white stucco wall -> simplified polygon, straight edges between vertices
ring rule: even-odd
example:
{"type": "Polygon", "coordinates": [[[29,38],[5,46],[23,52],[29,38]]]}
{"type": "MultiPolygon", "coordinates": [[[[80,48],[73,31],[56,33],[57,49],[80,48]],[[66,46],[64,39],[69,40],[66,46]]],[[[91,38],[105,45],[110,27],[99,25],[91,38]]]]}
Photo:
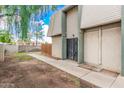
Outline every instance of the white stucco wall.
{"type": "Polygon", "coordinates": [[[18,52],[18,45],[11,45],[7,44],[6,46],[5,44],[5,49],[7,52],[7,54],[10,54],[18,52]]]}
{"type": "Polygon", "coordinates": [[[60,36],[56,36],[52,37],[52,56],[58,58],[62,58],[62,41],[61,34],[60,36]]]}
{"type": "Polygon", "coordinates": [[[71,9],[67,12],[67,38],[73,38],[73,34],[75,38],[76,37],[78,36],[78,13],[77,15],[78,11],[78,7],[75,7],[71,9]]]}
{"type": "Polygon", "coordinates": [[[83,28],[87,28],[95,26],[102,25],[108,23],[116,22],[116,21],[120,20],[121,16],[121,5],[84,5],[82,9],[81,25],[82,30],[83,28]]]}

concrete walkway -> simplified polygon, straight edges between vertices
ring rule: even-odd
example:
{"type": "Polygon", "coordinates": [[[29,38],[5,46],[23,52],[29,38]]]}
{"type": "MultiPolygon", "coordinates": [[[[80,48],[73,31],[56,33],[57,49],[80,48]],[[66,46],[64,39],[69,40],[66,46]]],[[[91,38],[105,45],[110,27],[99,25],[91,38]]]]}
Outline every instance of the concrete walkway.
{"type": "Polygon", "coordinates": [[[41,55],[37,53],[30,53],[27,55],[29,55],[36,58],[36,59],[46,62],[46,63],[51,65],[66,72],[71,74],[85,81],[94,85],[98,87],[107,88],[111,87],[118,88],[123,88],[124,86],[124,77],[120,76],[120,75],[116,77],[105,74],[98,72],[93,71],[86,69],[78,67],[78,64],[75,62],[68,60],[58,60],[54,59],[41,55]]]}

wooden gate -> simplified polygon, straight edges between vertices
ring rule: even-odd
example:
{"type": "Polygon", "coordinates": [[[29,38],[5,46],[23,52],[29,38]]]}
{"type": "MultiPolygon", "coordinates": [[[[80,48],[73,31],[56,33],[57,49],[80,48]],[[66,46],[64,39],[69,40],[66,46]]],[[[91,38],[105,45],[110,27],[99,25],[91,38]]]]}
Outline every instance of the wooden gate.
{"type": "Polygon", "coordinates": [[[51,51],[52,53],[52,45],[50,44],[41,44],[41,53],[46,55],[51,56],[52,55],[51,51]]]}
{"type": "Polygon", "coordinates": [[[78,38],[75,38],[71,39],[67,39],[67,58],[73,60],[78,61],[78,38]]]}

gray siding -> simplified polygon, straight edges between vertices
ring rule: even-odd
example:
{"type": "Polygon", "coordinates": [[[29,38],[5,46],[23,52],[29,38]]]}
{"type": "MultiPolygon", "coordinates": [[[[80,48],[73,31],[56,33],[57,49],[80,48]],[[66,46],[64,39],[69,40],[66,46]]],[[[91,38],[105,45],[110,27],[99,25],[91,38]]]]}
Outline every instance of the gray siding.
{"type": "Polygon", "coordinates": [[[63,32],[61,30],[62,24],[62,19],[61,21],[62,17],[61,19],[62,15],[61,17],[62,12],[60,11],[59,11],[51,17],[50,28],[49,26],[48,34],[46,35],[51,36],[59,35],[63,32]]]}

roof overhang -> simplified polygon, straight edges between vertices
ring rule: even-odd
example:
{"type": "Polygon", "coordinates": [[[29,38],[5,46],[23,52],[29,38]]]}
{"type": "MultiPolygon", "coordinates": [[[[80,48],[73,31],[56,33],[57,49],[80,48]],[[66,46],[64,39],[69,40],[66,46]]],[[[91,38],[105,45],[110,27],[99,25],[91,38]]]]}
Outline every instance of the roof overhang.
{"type": "Polygon", "coordinates": [[[66,5],[62,10],[63,12],[67,12],[68,11],[74,7],[78,5],[66,5]]]}

